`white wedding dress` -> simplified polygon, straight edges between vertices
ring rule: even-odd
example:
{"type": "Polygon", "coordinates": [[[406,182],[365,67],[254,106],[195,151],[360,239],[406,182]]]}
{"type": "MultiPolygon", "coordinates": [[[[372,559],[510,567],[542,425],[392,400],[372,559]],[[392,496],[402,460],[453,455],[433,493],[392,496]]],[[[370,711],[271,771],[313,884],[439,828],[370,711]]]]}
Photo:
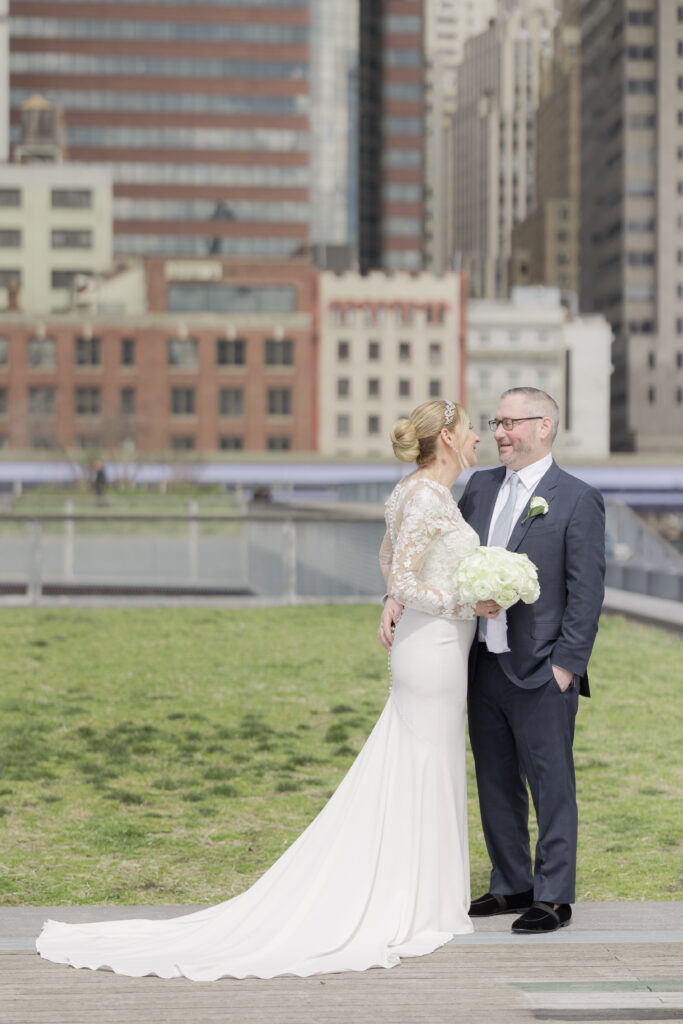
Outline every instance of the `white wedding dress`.
{"type": "Polygon", "coordinates": [[[121,975],[214,980],[225,976],[266,978],[395,966],[401,957],[429,953],[456,934],[470,932],[465,757],[465,708],[468,652],[475,628],[474,608],[459,605],[451,583],[454,567],[479,543],[475,532],[465,524],[448,489],[415,473],[399,483],[386,505],[387,532],[379,555],[389,592],[407,606],[397,626],[391,658],[392,685],[386,707],[356,760],[323,810],[283,855],[248,891],[224,903],[170,920],[124,920],[72,925],[48,920],[37,942],[37,951],[48,960],[93,969],[108,968],[121,975]]]}

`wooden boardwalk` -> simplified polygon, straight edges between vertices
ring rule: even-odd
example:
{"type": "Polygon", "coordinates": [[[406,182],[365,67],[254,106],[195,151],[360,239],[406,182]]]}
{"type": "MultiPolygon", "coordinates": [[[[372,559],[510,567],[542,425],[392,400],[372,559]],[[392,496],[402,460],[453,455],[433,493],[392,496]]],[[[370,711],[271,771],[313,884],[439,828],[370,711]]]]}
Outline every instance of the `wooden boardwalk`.
{"type": "MultiPolygon", "coordinates": [[[[253,1024],[308,1024],[502,1024],[539,1021],[580,1021],[585,1024],[602,1022],[683,1021],[683,930],[669,923],[667,931],[642,930],[648,941],[639,941],[633,929],[612,940],[598,940],[609,931],[562,931],[547,941],[508,941],[509,919],[476,936],[478,942],[450,944],[430,956],[406,960],[396,969],[322,976],[307,979],[281,978],[270,981],[228,979],[211,983],[122,978],[103,971],[75,970],[45,962],[32,952],[26,939],[0,953],[0,1024],[253,1024]]],[[[675,912],[683,924],[683,903],[675,912]]]]}

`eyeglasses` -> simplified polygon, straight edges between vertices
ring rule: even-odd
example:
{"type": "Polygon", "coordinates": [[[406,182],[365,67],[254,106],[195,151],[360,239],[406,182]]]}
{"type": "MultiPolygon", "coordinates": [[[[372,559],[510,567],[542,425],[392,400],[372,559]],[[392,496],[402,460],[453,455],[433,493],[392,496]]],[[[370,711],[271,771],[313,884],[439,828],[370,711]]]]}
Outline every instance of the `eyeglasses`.
{"type": "Polygon", "coordinates": [[[501,419],[492,419],[488,421],[490,429],[495,432],[501,424],[505,431],[511,431],[514,427],[516,423],[523,422],[530,420],[534,420],[543,419],[543,416],[535,416],[531,417],[525,417],[515,418],[505,417],[501,419]]]}

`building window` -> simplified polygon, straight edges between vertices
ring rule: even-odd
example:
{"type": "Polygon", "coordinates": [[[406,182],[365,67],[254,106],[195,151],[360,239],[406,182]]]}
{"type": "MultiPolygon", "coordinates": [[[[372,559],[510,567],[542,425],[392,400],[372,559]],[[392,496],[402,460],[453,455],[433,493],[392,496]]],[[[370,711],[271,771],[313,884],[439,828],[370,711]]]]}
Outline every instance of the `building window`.
{"type": "Polygon", "coordinates": [[[676,390],[676,404],[683,404],[683,388],[679,387],[676,390]]]}
{"type": "Polygon", "coordinates": [[[121,364],[125,366],[131,366],[135,365],[135,338],[123,338],[121,341],[121,364]]]}
{"type": "Polygon", "coordinates": [[[241,366],[246,365],[246,340],[242,338],[228,339],[219,337],[216,341],[216,364],[220,366],[241,366]]]}
{"type": "Polygon", "coordinates": [[[676,356],[676,367],[679,369],[683,368],[683,351],[677,351],[676,356]]]}
{"type": "Polygon", "coordinates": [[[479,390],[483,392],[488,392],[491,387],[491,376],[490,371],[486,370],[479,370],[479,390]]]}
{"type": "Polygon", "coordinates": [[[402,398],[411,396],[411,381],[408,379],[401,379],[398,383],[398,396],[402,398]]]}
{"type": "Polygon", "coordinates": [[[92,207],[92,191],[89,189],[53,189],[51,193],[51,204],[53,208],[67,208],[71,209],[76,208],[82,209],[92,207]]]}
{"type": "Polygon", "coordinates": [[[337,357],[338,361],[348,361],[350,357],[350,342],[346,340],[340,340],[337,344],[337,357]]]}
{"type": "Polygon", "coordinates": [[[291,438],[287,436],[280,436],[278,437],[268,437],[267,442],[267,450],[274,451],[290,451],[292,446],[291,442],[291,438]]]}
{"type": "Polygon", "coordinates": [[[51,273],[51,287],[54,289],[72,289],[75,278],[80,276],[85,277],[89,277],[92,271],[84,270],[53,270],[51,273]]]}
{"type": "Polygon", "coordinates": [[[429,343],[429,361],[431,365],[441,365],[442,361],[442,347],[441,343],[435,342],[429,343]]]}
{"type": "Polygon", "coordinates": [[[337,378],[337,397],[350,397],[350,378],[337,378]]]}
{"type": "Polygon", "coordinates": [[[408,342],[399,342],[399,361],[404,362],[411,362],[411,344],[408,342]]]}
{"type": "Polygon", "coordinates": [[[348,437],[350,434],[350,428],[351,422],[349,414],[337,414],[337,437],[348,437]]]}
{"type": "Polygon", "coordinates": [[[243,388],[221,388],[219,391],[219,413],[221,416],[234,417],[241,417],[243,414],[243,388]]]}
{"type": "Polygon", "coordinates": [[[27,355],[29,367],[35,368],[50,369],[54,368],[55,364],[56,343],[54,338],[48,337],[30,337],[28,342],[27,355]]]}
{"type": "Polygon", "coordinates": [[[31,387],[28,392],[28,411],[30,415],[52,415],[55,410],[55,389],[50,387],[31,387]]]}
{"type": "Polygon", "coordinates": [[[0,188],[0,207],[19,207],[21,204],[21,190],[17,188],[0,188]]]}
{"type": "Polygon", "coordinates": [[[380,432],[380,417],[377,415],[369,415],[367,422],[367,431],[369,435],[378,435],[380,432]]]}
{"type": "Polygon", "coordinates": [[[54,249],[64,249],[68,248],[79,249],[91,249],[93,246],[93,234],[91,230],[84,229],[78,230],[64,230],[56,229],[51,231],[51,247],[54,249]]]}
{"type": "Polygon", "coordinates": [[[171,411],[172,415],[194,415],[195,411],[195,388],[178,387],[171,389],[171,411]]]}
{"type": "Polygon", "coordinates": [[[120,392],[120,411],[122,415],[132,415],[135,411],[135,388],[129,387],[123,387],[120,392]]]}
{"type": "Polygon", "coordinates": [[[243,450],[244,446],[244,441],[242,437],[234,435],[222,435],[219,439],[219,450],[230,451],[243,450]]]}
{"type": "Polygon", "coordinates": [[[441,397],[442,393],[442,382],[439,380],[429,380],[429,397],[437,399],[441,397]]]}
{"type": "Polygon", "coordinates": [[[18,288],[21,286],[22,277],[20,269],[0,269],[0,288],[10,288],[10,287],[14,281],[18,288]]]}
{"type": "Polygon", "coordinates": [[[381,393],[381,384],[380,379],[372,378],[368,380],[368,397],[379,397],[381,393]]]}
{"type": "Polygon", "coordinates": [[[649,352],[647,359],[649,369],[655,369],[655,361],[656,357],[654,352],[649,352]]]}
{"type": "Polygon", "coordinates": [[[100,388],[94,387],[78,387],[75,392],[75,411],[76,415],[96,415],[100,413],[101,409],[101,392],[100,388]]]}
{"type": "Polygon", "coordinates": [[[173,337],[168,339],[167,344],[167,362],[169,366],[187,369],[194,369],[198,368],[198,339],[195,337],[173,337]]]}
{"type": "Polygon", "coordinates": [[[381,350],[380,341],[373,340],[368,342],[368,361],[378,361],[381,357],[381,350]]]}
{"type": "Polygon", "coordinates": [[[196,446],[195,438],[190,435],[175,435],[170,438],[170,448],[174,451],[191,451],[195,450],[196,446]]]}
{"type": "Polygon", "coordinates": [[[655,404],[656,398],[656,389],[653,387],[648,387],[648,404],[655,404]]]}
{"type": "Polygon", "coordinates": [[[7,337],[0,337],[0,366],[6,366],[8,363],[9,345],[7,337]]]}
{"type": "Polygon", "coordinates": [[[75,363],[79,366],[97,366],[101,365],[101,339],[98,337],[87,337],[77,336],[75,342],[75,363]]]}
{"type": "Polygon", "coordinates": [[[21,229],[0,229],[0,248],[19,248],[21,245],[21,229]]]}
{"type": "Polygon", "coordinates": [[[265,339],[264,350],[264,361],[266,366],[290,366],[294,364],[294,342],[290,339],[265,339]]]}
{"type": "Polygon", "coordinates": [[[7,412],[7,388],[3,387],[0,390],[0,415],[5,415],[7,412]]]}
{"type": "Polygon", "coordinates": [[[287,416],[291,415],[291,389],[287,388],[270,388],[267,393],[267,411],[269,416],[287,416]]]}

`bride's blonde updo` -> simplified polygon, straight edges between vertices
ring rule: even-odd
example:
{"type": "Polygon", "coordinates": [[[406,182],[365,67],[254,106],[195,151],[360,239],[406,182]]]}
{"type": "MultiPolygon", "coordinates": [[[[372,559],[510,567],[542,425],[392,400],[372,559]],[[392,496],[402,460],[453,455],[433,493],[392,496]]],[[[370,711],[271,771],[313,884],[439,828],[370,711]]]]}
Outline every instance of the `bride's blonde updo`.
{"type": "MultiPolygon", "coordinates": [[[[409,418],[397,419],[392,428],[390,434],[394,454],[400,460],[406,462],[416,462],[421,468],[432,462],[435,457],[438,438],[442,429],[446,427],[453,431],[457,431],[458,439],[456,443],[459,447],[469,428],[468,415],[461,405],[445,400],[434,400],[420,405],[411,413],[409,418]]],[[[461,455],[463,466],[467,465],[461,455]]]]}

